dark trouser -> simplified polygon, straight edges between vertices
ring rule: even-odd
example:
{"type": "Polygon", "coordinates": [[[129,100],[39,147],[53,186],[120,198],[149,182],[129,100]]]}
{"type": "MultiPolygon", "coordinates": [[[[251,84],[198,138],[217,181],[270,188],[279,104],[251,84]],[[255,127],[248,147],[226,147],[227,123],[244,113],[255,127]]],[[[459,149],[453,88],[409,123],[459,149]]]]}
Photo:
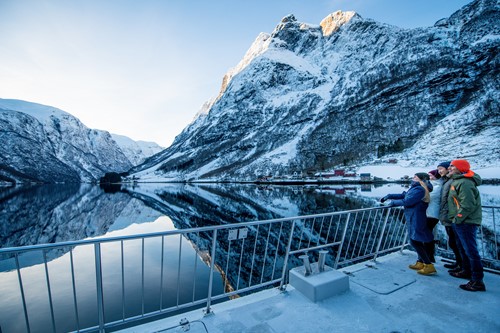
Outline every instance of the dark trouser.
{"type": "Polygon", "coordinates": [[[448,245],[454,253],[456,262],[458,266],[462,267],[462,261],[461,250],[460,252],[459,247],[457,244],[457,239],[455,231],[454,231],[452,226],[445,226],[445,229],[448,236],[448,245]]]}
{"type": "MultiPolygon", "coordinates": [[[[425,242],[426,250],[429,258],[431,262],[435,263],[435,257],[434,259],[435,253],[435,242],[433,241],[431,242],[425,242]]],[[[438,219],[430,217],[427,217],[427,219],[426,224],[430,231],[432,231],[439,221],[438,219]]]]}
{"type": "Polygon", "coordinates": [[[461,247],[460,247],[463,263],[462,267],[464,271],[471,272],[471,281],[482,281],[484,276],[483,269],[480,256],[478,250],[476,241],[476,237],[478,226],[473,224],[453,224],[454,230],[457,236],[457,239],[461,247]]]}
{"type": "Polygon", "coordinates": [[[428,247],[428,243],[424,242],[417,241],[412,239],[410,239],[410,243],[417,253],[418,257],[418,261],[420,261],[424,263],[425,264],[431,264],[431,261],[428,255],[428,252],[426,248],[428,247]]]}
{"type": "Polygon", "coordinates": [[[427,242],[423,243],[429,259],[432,263],[435,263],[435,245],[434,241],[432,242],[427,242]]]}

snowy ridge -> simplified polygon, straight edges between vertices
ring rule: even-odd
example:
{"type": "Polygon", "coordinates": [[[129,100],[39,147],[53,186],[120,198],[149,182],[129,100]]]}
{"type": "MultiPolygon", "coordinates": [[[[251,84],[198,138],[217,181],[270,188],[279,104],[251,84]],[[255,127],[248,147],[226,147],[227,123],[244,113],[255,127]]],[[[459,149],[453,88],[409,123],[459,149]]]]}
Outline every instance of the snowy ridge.
{"type": "Polygon", "coordinates": [[[70,116],[68,113],[61,110],[53,107],[25,101],[20,100],[8,99],[0,99],[0,109],[19,111],[27,114],[37,119],[42,123],[45,123],[50,121],[52,117],[59,118],[70,116]]]}
{"type": "MultiPolygon", "coordinates": [[[[37,182],[95,182],[107,172],[124,172],[130,169],[133,164],[108,132],[88,128],[76,118],[68,113],[53,107],[19,100],[0,99],[0,135],[1,139],[0,154],[2,161],[0,165],[0,181],[6,181],[10,183],[37,182]]],[[[127,151],[128,155],[136,162],[141,162],[146,155],[162,149],[149,143],[136,144],[142,155],[136,156],[140,152],[127,151]]]]}
{"type": "Polygon", "coordinates": [[[319,171],[371,163],[377,159],[395,158],[422,165],[434,165],[436,160],[468,158],[479,168],[499,164],[498,141],[493,138],[500,137],[498,102],[500,98],[497,79],[499,72],[495,55],[499,53],[500,9],[497,0],[477,0],[432,27],[412,29],[403,29],[363,18],[359,14],[336,12],[330,15],[318,26],[298,22],[293,15],[286,16],[271,34],[261,34],[239,64],[226,75],[220,94],[207,112],[187,127],[166,150],[131,171],[131,175],[150,181],[172,179],[184,181],[199,180],[254,180],[262,176],[302,175],[319,171]]]}
{"type": "Polygon", "coordinates": [[[135,141],[128,137],[121,135],[111,133],[112,138],[117,144],[128,159],[133,165],[137,165],[143,162],[147,158],[163,150],[164,148],[153,142],[141,141],[135,141]]]}
{"type": "Polygon", "coordinates": [[[219,97],[224,93],[228,85],[233,77],[244,69],[250,62],[261,54],[268,49],[270,40],[270,35],[266,33],[261,33],[256,39],[253,43],[240,62],[236,67],[228,71],[228,72],[224,77],[219,97]]]}

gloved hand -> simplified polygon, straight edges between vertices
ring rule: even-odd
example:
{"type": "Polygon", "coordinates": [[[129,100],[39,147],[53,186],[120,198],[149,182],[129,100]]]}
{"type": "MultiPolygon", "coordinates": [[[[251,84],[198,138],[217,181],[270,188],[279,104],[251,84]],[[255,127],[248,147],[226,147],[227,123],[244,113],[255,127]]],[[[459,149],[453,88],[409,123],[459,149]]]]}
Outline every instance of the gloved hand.
{"type": "Polygon", "coordinates": [[[383,203],[387,200],[388,200],[388,196],[387,195],[383,197],[380,199],[380,202],[383,203]]]}

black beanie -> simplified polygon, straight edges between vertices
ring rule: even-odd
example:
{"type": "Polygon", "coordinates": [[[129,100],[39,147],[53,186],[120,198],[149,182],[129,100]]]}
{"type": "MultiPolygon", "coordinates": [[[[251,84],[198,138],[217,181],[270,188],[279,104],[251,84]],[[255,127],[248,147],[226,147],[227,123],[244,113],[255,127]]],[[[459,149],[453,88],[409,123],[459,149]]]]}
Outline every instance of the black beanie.
{"type": "Polygon", "coordinates": [[[430,178],[428,174],[424,172],[420,172],[415,174],[419,179],[423,181],[425,180],[429,180],[430,178]]]}
{"type": "Polygon", "coordinates": [[[440,166],[445,168],[448,169],[449,165],[450,167],[451,161],[447,161],[445,162],[441,162],[440,165],[439,163],[437,167],[441,167],[440,166]]]}

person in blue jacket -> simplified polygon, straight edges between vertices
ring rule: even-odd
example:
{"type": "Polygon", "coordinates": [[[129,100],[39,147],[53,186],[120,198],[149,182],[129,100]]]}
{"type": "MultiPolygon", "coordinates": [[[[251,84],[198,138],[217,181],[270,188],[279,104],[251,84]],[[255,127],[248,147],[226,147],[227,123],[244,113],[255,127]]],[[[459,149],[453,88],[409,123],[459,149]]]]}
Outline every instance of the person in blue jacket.
{"type": "Polygon", "coordinates": [[[427,217],[426,212],[430,198],[429,194],[432,190],[432,186],[429,181],[429,177],[427,173],[415,173],[409,190],[400,194],[389,194],[381,199],[380,201],[392,200],[389,206],[394,207],[403,205],[410,243],[414,248],[418,255],[418,259],[416,263],[408,266],[416,271],[420,274],[427,275],[435,274],[436,270],[426,249],[429,247],[429,243],[434,241],[434,237],[432,232],[427,225],[427,217]]]}

